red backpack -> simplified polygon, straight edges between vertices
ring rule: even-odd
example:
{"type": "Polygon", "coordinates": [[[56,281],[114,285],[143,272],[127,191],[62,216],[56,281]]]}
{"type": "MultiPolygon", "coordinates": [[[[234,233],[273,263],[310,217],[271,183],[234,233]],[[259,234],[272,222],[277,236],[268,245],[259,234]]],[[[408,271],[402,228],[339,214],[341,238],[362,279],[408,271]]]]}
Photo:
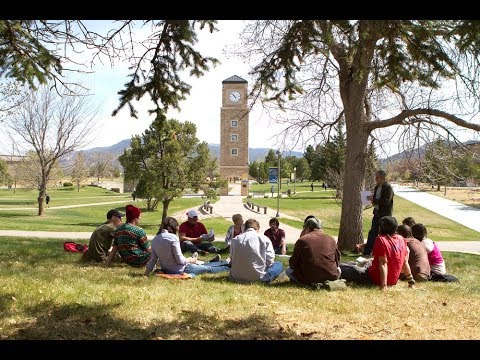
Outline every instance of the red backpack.
{"type": "Polygon", "coordinates": [[[64,250],[68,252],[81,252],[83,253],[87,251],[88,249],[88,245],[81,244],[75,243],[77,242],[67,241],[69,242],[64,242],[64,250]]]}

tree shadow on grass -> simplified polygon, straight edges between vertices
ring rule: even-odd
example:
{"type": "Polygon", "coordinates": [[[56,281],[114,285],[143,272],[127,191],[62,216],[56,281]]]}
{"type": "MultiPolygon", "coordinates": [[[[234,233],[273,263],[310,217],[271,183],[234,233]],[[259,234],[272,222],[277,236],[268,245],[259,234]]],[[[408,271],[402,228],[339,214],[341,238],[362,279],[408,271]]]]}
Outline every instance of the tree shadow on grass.
{"type": "Polygon", "coordinates": [[[224,339],[296,339],[301,338],[294,332],[279,326],[273,318],[255,314],[246,316],[239,316],[227,319],[220,319],[216,316],[199,311],[181,310],[174,320],[168,321],[153,319],[147,324],[115,317],[113,310],[122,304],[98,304],[89,306],[74,304],[60,305],[47,301],[31,307],[26,310],[30,318],[36,320],[15,324],[16,332],[7,339],[124,339],[140,340],[155,339],[224,339]]]}
{"type": "MultiPolygon", "coordinates": [[[[9,210],[4,210],[0,211],[0,218],[4,218],[6,222],[9,219],[11,219],[19,217],[32,217],[33,213],[31,212],[28,214],[22,212],[25,211],[29,211],[27,210],[21,210],[20,212],[14,211],[16,212],[5,212],[9,210]]],[[[38,209],[32,208],[32,210],[34,210],[38,211],[38,209]]],[[[16,221],[18,220],[13,220],[16,221]]]]}
{"type": "Polygon", "coordinates": [[[0,294],[0,313],[2,313],[4,317],[5,316],[9,315],[11,312],[12,305],[14,304],[15,300],[15,294],[13,293],[6,293],[4,294],[0,294]]]}
{"type": "MultiPolygon", "coordinates": [[[[90,223],[67,223],[63,224],[67,227],[68,226],[87,226],[92,228],[92,231],[102,224],[103,223],[97,222],[92,222],[90,223]]],[[[85,240],[86,242],[86,239],[85,240]]]]}
{"type": "Polygon", "coordinates": [[[38,206],[38,202],[34,200],[31,201],[27,200],[0,200],[0,207],[8,205],[11,205],[17,207],[31,206],[36,205],[38,206]]]}

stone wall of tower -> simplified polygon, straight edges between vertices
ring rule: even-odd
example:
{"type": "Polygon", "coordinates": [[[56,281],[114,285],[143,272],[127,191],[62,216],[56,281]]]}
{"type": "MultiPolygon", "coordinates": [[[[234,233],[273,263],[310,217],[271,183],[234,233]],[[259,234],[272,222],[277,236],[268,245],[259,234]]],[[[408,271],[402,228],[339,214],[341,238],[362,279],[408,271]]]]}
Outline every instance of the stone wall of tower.
{"type": "Polygon", "coordinates": [[[247,83],[224,83],[222,89],[222,100],[220,132],[220,176],[226,178],[240,178],[244,179],[248,178],[248,150],[249,146],[248,141],[249,123],[247,101],[247,83]],[[240,100],[235,103],[230,100],[229,96],[232,91],[238,91],[241,96],[240,100]],[[232,126],[232,121],[235,121],[237,126],[232,126]],[[235,149],[236,154],[232,154],[232,149],[235,149]]]}

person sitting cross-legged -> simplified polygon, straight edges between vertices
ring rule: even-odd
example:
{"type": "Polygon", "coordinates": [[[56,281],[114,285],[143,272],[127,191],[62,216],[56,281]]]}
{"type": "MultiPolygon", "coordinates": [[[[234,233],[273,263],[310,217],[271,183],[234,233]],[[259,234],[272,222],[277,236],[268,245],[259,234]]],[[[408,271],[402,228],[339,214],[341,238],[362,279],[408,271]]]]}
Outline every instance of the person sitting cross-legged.
{"type": "Polygon", "coordinates": [[[314,218],[310,218],[303,224],[306,234],[298,239],[295,245],[292,256],[289,260],[289,266],[286,270],[286,274],[293,282],[308,286],[314,283],[322,283],[328,280],[332,281],[337,280],[340,276],[340,271],[339,267],[340,255],[336,241],[333,237],[323,233],[320,220],[314,218]]]}
{"type": "Polygon", "coordinates": [[[379,286],[381,290],[386,290],[388,286],[392,286],[396,284],[402,271],[405,275],[410,288],[415,284],[408,261],[408,249],[406,240],[400,235],[395,233],[398,225],[396,219],[390,216],[384,216],[379,221],[379,234],[374,241],[373,252],[373,260],[370,266],[365,267],[344,263],[340,263],[341,277],[346,280],[361,284],[375,284],[379,286]]]}
{"type": "Polygon", "coordinates": [[[407,242],[408,247],[410,251],[409,254],[409,263],[412,274],[415,280],[420,282],[429,280],[431,270],[426,249],[422,242],[417,239],[413,237],[411,228],[407,225],[399,225],[397,229],[398,234],[404,237],[407,242]]]}
{"type": "MultiPolygon", "coordinates": [[[[197,258],[193,257],[185,258],[182,253],[179,239],[176,234],[179,226],[177,220],[171,217],[166,217],[162,222],[159,231],[152,241],[151,247],[152,249],[152,255],[146,266],[145,277],[151,273],[158,261],[163,272],[167,274],[180,274],[185,273],[195,275],[206,273],[216,273],[230,270],[229,261],[213,261],[203,264],[197,264],[197,258]]],[[[218,259],[221,256],[217,255],[218,259]]]]}
{"type": "Polygon", "coordinates": [[[146,233],[142,228],[138,226],[140,221],[141,211],[139,208],[132,205],[126,205],[126,214],[127,222],[116,229],[114,235],[113,247],[107,259],[106,264],[108,266],[118,252],[124,262],[131,266],[138,267],[142,267],[149,261],[151,254],[146,233]]]}
{"type": "Polygon", "coordinates": [[[228,252],[229,248],[228,246],[222,249],[216,247],[211,243],[215,238],[211,238],[207,239],[208,233],[203,223],[198,220],[198,212],[194,210],[191,210],[187,212],[188,219],[179,226],[179,238],[182,251],[184,252],[188,251],[192,253],[196,252],[202,255],[205,255],[209,253],[215,253],[219,254],[228,252]]]}
{"type": "Polygon", "coordinates": [[[413,237],[419,240],[424,246],[427,252],[427,256],[430,264],[431,274],[436,274],[443,275],[447,274],[445,262],[442,254],[437,244],[433,241],[427,237],[427,230],[423,224],[416,224],[411,227],[413,237]]]}
{"type": "Polygon", "coordinates": [[[277,218],[272,218],[269,222],[269,228],[263,234],[268,237],[271,241],[274,248],[275,254],[281,255],[285,255],[288,249],[286,245],[286,241],[285,239],[286,235],[284,230],[279,228],[279,222],[277,218]]]}
{"type": "Polygon", "coordinates": [[[90,238],[88,249],[82,256],[82,261],[87,261],[104,262],[108,257],[109,251],[112,245],[116,228],[122,225],[122,218],[124,215],[115,209],[111,209],[106,213],[107,221],[95,229],[90,238]]]}
{"type": "Polygon", "coordinates": [[[235,214],[232,216],[232,220],[234,224],[230,226],[228,230],[225,239],[225,243],[229,246],[231,242],[232,239],[238,235],[239,235],[245,231],[243,218],[241,214],[235,214]]]}
{"type": "Polygon", "coordinates": [[[248,219],[245,223],[245,232],[232,239],[230,249],[231,267],[230,274],[230,278],[235,281],[247,282],[260,281],[269,283],[277,278],[279,274],[283,271],[283,267],[282,263],[278,261],[274,261],[275,255],[272,243],[265,235],[258,233],[260,228],[258,221],[254,219],[248,219]]]}

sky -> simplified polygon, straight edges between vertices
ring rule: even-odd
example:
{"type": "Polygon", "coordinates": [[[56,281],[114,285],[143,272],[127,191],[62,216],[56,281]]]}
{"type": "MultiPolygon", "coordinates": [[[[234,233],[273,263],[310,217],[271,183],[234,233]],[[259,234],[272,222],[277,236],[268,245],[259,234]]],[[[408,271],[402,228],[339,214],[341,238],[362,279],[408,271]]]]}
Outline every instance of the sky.
{"type": "MultiPolygon", "coordinates": [[[[199,41],[195,47],[202,55],[214,57],[220,60],[220,64],[212,68],[200,78],[192,77],[185,79],[192,87],[187,99],[180,103],[181,111],[169,110],[166,117],[195,123],[197,127],[197,136],[200,140],[218,144],[220,140],[220,116],[222,85],[222,81],[236,74],[251,83],[248,73],[250,69],[249,65],[237,58],[225,54],[226,47],[238,41],[239,32],[243,29],[242,21],[234,20],[225,20],[218,23],[219,31],[212,33],[203,30],[198,32],[199,41]]],[[[122,140],[131,138],[133,134],[141,134],[150,124],[154,118],[145,111],[152,107],[147,100],[134,103],[140,114],[139,119],[131,118],[127,107],[123,109],[114,117],[110,115],[119,103],[117,92],[122,89],[127,80],[128,69],[126,64],[115,64],[113,68],[109,65],[99,65],[94,68],[94,73],[86,75],[81,78],[90,88],[101,108],[96,135],[85,149],[89,148],[112,145],[122,140]]],[[[270,121],[267,115],[258,108],[253,108],[249,116],[249,144],[250,148],[269,147],[276,148],[278,142],[271,136],[281,130],[281,126],[270,121]]],[[[303,151],[303,146],[299,146],[295,150],[303,151]]]]}

